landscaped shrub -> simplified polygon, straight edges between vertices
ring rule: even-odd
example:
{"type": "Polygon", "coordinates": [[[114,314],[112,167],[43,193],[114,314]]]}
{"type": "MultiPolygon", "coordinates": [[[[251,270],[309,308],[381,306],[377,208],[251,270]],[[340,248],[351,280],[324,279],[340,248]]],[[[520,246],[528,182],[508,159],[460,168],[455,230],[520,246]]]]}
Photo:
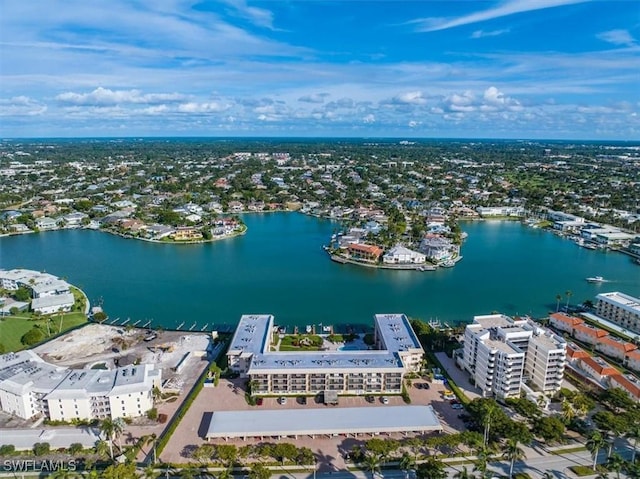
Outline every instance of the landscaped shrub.
{"type": "Polygon", "coordinates": [[[4,445],[0,446],[0,456],[4,456],[13,454],[15,451],[15,446],[11,444],[6,444],[8,445],[4,445]]]}
{"type": "Polygon", "coordinates": [[[45,455],[49,453],[50,451],[50,444],[45,442],[46,443],[35,443],[33,446],[33,451],[34,455],[39,456],[45,455]]]}

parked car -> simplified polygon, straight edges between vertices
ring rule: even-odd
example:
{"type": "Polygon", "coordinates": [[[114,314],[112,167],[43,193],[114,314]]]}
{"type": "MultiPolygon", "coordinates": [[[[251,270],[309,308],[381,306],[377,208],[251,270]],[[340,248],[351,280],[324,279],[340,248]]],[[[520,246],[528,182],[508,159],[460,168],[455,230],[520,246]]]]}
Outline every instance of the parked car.
{"type": "Polygon", "coordinates": [[[282,405],[286,404],[287,400],[287,398],[285,397],[279,397],[278,399],[278,403],[282,405]]]}
{"type": "Polygon", "coordinates": [[[458,403],[451,405],[452,409],[457,410],[463,409],[465,407],[462,404],[458,403]]]}
{"type": "Polygon", "coordinates": [[[264,401],[262,397],[258,397],[256,400],[256,405],[261,406],[263,405],[264,401]]]}
{"type": "Polygon", "coordinates": [[[370,395],[367,395],[365,398],[366,401],[370,403],[373,403],[375,400],[374,396],[370,395]]]}
{"type": "Polygon", "coordinates": [[[386,396],[382,396],[381,399],[380,399],[383,404],[389,404],[389,400],[386,396]]]}
{"type": "Polygon", "coordinates": [[[307,398],[305,396],[301,396],[297,398],[297,400],[298,404],[305,405],[307,404],[307,398]]]}

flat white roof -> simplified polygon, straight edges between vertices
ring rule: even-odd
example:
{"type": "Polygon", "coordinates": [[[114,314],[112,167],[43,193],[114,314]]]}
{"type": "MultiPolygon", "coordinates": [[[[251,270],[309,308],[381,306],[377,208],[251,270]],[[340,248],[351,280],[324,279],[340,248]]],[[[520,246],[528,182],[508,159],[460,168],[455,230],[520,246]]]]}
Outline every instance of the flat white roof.
{"type": "Polygon", "coordinates": [[[396,432],[418,432],[441,431],[442,427],[431,406],[394,406],[339,408],[330,407],[319,409],[228,411],[213,412],[205,438],[233,438],[271,436],[283,436],[396,432]]]}
{"type": "Polygon", "coordinates": [[[626,310],[632,312],[636,314],[640,314],[640,298],[636,298],[626,294],[619,292],[611,292],[599,294],[595,297],[599,300],[602,300],[609,303],[626,310]]]}
{"type": "Polygon", "coordinates": [[[402,314],[376,314],[374,318],[380,334],[382,335],[384,344],[388,351],[392,353],[414,349],[422,350],[420,343],[413,330],[406,315],[402,314]]]}

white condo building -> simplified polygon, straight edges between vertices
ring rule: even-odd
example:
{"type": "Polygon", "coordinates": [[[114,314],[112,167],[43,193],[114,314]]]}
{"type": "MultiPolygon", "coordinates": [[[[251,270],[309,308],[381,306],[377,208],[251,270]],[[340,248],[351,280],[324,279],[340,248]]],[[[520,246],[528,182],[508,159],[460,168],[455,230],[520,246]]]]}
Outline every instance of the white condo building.
{"type": "Polygon", "coordinates": [[[374,316],[376,350],[287,352],[270,352],[275,327],[273,315],[242,315],[227,354],[229,367],[244,377],[251,378],[253,394],[264,395],[275,394],[290,395],[315,394],[328,391],[339,394],[398,393],[402,392],[402,381],[406,372],[419,370],[424,352],[406,316],[402,314],[378,314],[374,316]]]}
{"type": "Polygon", "coordinates": [[[112,370],[76,370],[59,367],[43,361],[38,355],[31,351],[21,351],[0,356],[0,410],[25,419],[40,416],[53,420],[94,419],[141,416],[153,407],[153,389],[161,386],[161,370],[157,369],[151,364],[146,364],[124,367],[112,370]]]}
{"type": "Polygon", "coordinates": [[[6,270],[0,269],[0,287],[9,290],[17,290],[21,287],[28,288],[32,294],[31,310],[46,314],[51,314],[59,312],[67,312],[71,310],[75,303],[75,299],[73,293],[71,292],[69,283],[53,275],[36,271],[22,269],[6,270]]]}
{"type": "Polygon", "coordinates": [[[566,357],[566,342],[560,337],[528,320],[514,320],[508,316],[498,315],[475,316],[472,324],[468,325],[465,330],[463,355],[461,361],[462,367],[470,373],[477,387],[481,389],[485,397],[494,396],[500,398],[519,397],[523,381],[529,381],[534,389],[544,392],[559,390],[563,375],[566,357]]]}
{"type": "Polygon", "coordinates": [[[597,301],[596,308],[597,315],[633,332],[640,333],[640,299],[620,292],[612,292],[608,293],[603,293],[596,296],[597,301]]]}

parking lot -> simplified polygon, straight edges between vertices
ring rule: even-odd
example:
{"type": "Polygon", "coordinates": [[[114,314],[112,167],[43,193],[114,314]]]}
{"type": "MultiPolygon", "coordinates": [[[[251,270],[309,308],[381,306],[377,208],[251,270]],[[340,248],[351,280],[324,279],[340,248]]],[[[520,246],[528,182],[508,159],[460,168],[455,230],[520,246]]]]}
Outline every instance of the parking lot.
{"type": "MultiPolygon", "coordinates": [[[[251,406],[246,402],[244,395],[245,378],[244,379],[222,380],[216,388],[204,388],[192,405],[173,435],[171,440],[161,455],[162,461],[176,463],[189,461],[188,455],[190,450],[199,445],[205,443],[203,436],[211,413],[215,411],[235,411],[265,409],[314,409],[330,407],[340,408],[357,407],[375,407],[382,408],[392,405],[406,405],[400,396],[387,396],[387,405],[383,401],[382,396],[373,396],[373,401],[364,396],[340,396],[337,405],[333,406],[324,404],[319,397],[307,397],[305,403],[298,397],[287,397],[284,402],[278,397],[264,397],[261,405],[251,406]]],[[[361,436],[356,438],[351,435],[341,435],[334,437],[303,437],[283,439],[283,441],[294,442],[299,447],[309,447],[319,459],[319,470],[332,470],[344,468],[344,457],[354,445],[359,444],[368,439],[361,436]]],[[[432,405],[445,431],[449,433],[464,429],[464,423],[457,417],[464,411],[453,409],[449,401],[444,398],[445,386],[441,384],[429,383],[425,380],[414,380],[408,391],[411,399],[411,404],[432,405]]],[[[240,446],[258,441],[229,440],[225,443],[234,443],[240,446]]],[[[398,439],[409,436],[402,434],[381,434],[380,437],[394,437],[398,439]]],[[[274,437],[265,440],[274,441],[274,437]]]]}

